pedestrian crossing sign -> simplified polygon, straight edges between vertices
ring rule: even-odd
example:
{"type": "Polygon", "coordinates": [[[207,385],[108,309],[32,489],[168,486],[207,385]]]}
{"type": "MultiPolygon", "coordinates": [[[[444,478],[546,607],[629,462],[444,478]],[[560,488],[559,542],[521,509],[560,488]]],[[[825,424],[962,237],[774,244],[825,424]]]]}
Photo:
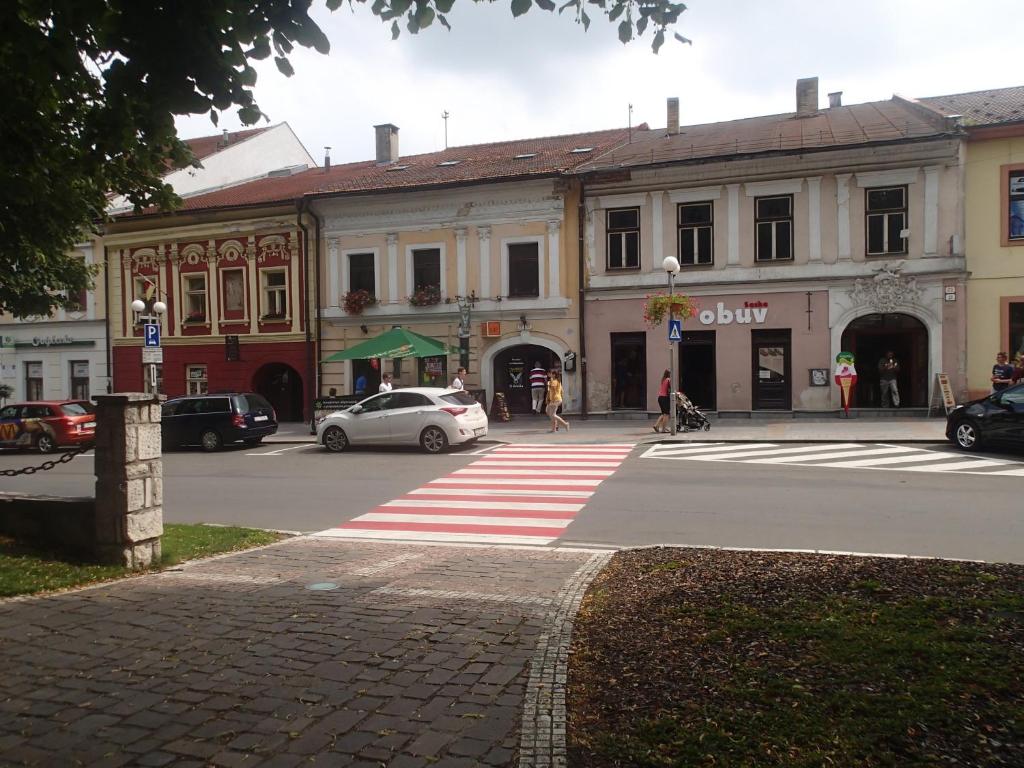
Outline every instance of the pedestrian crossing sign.
{"type": "Polygon", "coordinates": [[[669,321],[668,336],[668,340],[671,342],[681,342],[681,337],[682,321],[680,320],[673,319],[669,321]]]}

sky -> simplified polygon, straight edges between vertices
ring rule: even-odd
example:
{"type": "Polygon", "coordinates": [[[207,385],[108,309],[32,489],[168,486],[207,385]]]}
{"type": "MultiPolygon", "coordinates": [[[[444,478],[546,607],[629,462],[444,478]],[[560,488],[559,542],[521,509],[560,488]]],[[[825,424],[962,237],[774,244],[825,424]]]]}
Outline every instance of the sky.
{"type": "MultiPolygon", "coordinates": [[[[332,43],[328,56],[298,47],[289,57],[296,72],[290,79],[279,73],[271,60],[257,63],[256,101],[273,124],[287,122],[319,164],[330,145],[332,164],[373,159],[375,123],[397,124],[402,156],[440,150],[445,147],[445,111],[450,146],[554,135],[648,123],[652,128],[666,125],[666,98],[679,97],[682,125],[795,111],[795,80],[817,75],[822,107],[831,91],[843,91],[843,104],[888,99],[895,93],[920,97],[1024,84],[1019,29],[1023,13],[1020,0],[844,0],[692,0],[673,30],[693,41],[689,46],[668,36],[658,55],[651,52],[651,32],[625,46],[617,40],[616,27],[592,7],[590,29],[586,33],[570,11],[560,15],[535,8],[513,20],[509,0],[479,3],[460,0],[449,14],[450,32],[437,23],[413,36],[404,31],[397,40],[364,3],[330,13],[316,0],[313,15],[332,43]]],[[[225,112],[215,128],[207,115],[178,118],[179,135],[188,138],[242,127],[234,112],[225,112]]]]}

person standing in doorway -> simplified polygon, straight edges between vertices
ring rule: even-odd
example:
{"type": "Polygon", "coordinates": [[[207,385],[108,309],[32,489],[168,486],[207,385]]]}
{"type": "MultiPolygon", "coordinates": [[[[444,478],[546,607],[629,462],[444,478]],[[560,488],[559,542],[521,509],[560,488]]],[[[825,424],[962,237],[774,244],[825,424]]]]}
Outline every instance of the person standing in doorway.
{"type": "Polygon", "coordinates": [[[665,370],[661,379],[658,392],[658,402],[660,410],[660,414],[653,428],[654,432],[659,433],[669,432],[670,430],[666,427],[668,423],[670,415],[670,401],[671,375],[669,370],[665,370]]]}
{"type": "Polygon", "coordinates": [[[564,426],[567,432],[570,430],[570,425],[565,419],[559,416],[557,412],[562,403],[563,393],[561,383],[557,372],[552,369],[548,374],[548,379],[546,389],[547,401],[546,412],[551,420],[551,427],[550,432],[557,432],[560,426],[564,426]]]}
{"type": "Polygon", "coordinates": [[[382,380],[379,386],[378,391],[381,393],[393,391],[392,375],[388,373],[382,375],[382,380]]]}
{"type": "Polygon", "coordinates": [[[453,380],[450,388],[454,390],[463,390],[465,379],[467,372],[464,367],[459,367],[456,376],[453,380]]]}
{"type": "Polygon", "coordinates": [[[993,392],[999,392],[1006,389],[1011,384],[1013,375],[1013,367],[1009,365],[1007,353],[1003,352],[999,352],[996,357],[996,362],[992,369],[992,375],[991,379],[993,392]]]}
{"type": "Polygon", "coordinates": [[[1024,383],[1024,352],[1018,353],[1013,371],[1012,378],[1014,384],[1020,383],[1024,383]]]}
{"type": "Polygon", "coordinates": [[[895,357],[894,352],[890,350],[886,352],[884,357],[878,362],[879,382],[882,407],[899,407],[900,401],[897,379],[901,367],[895,357]]]}
{"type": "Polygon", "coordinates": [[[365,395],[367,384],[367,379],[365,374],[360,373],[358,377],[356,378],[354,386],[354,395],[361,396],[365,395]]]}
{"type": "Polygon", "coordinates": [[[534,413],[540,414],[543,409],[545,391],[547,384],[547,375],[545,370],[541,365],[539,361],[535,361],[535,366],[531,369],[529,378],[530,382],[532,401],[532,409],[534,413]]]}

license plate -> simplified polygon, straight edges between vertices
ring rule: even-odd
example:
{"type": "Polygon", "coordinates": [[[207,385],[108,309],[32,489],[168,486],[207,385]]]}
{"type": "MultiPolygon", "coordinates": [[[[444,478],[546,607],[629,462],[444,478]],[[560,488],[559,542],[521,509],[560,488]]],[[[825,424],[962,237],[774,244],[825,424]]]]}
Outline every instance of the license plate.
{"type": "Polygon", "coordinates": [[[482,428],[476,428],[478,429],[474,429],[474,435],[477,436],[481,436],[485,434],[486,433],[486,429],[482,428]]]}
{"type": "Polygon", "coordinates": [[[87,422],[82,425],[82,428],[87,429],[95,429],[96,425],[96,422],[87,422]]]}
{"type": "Polygon", "coordinates": [[[263,421],[267,421],[269,417],[265,415],[259,415],[261,416],[256,416],[254,417],[254,421],[258,422],[263,421]]]}

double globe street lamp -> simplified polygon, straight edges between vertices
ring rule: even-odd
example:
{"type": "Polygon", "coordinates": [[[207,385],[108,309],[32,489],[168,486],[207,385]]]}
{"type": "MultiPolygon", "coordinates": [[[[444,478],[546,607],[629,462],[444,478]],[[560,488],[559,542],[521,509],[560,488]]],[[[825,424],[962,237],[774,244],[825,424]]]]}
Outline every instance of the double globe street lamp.
{"type": "MultiPolygon", "coordinates": [[[[677,434],[676,375],[675,367],[676,349],[674,342],[670,338],[669,342],[670,382],[669,392],[670,406],[670,431],[673,436],[677,434]]],[[[672,298],[674,294],[674,278],[680,271],[680,262],[675,256],[668,256],[663,261],[662,265],[667,274],[669,293],[669,334],[671,338],[671,330],[674,317],[672,298]]]]}

